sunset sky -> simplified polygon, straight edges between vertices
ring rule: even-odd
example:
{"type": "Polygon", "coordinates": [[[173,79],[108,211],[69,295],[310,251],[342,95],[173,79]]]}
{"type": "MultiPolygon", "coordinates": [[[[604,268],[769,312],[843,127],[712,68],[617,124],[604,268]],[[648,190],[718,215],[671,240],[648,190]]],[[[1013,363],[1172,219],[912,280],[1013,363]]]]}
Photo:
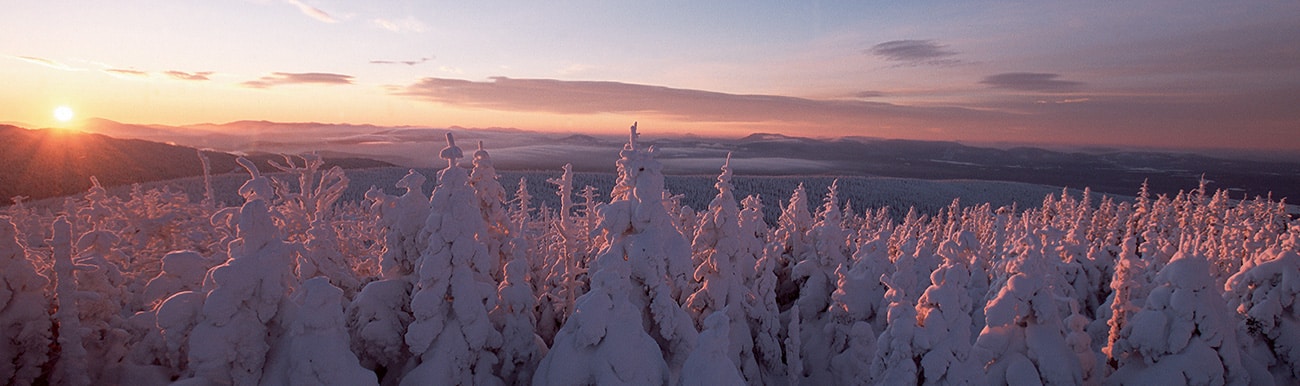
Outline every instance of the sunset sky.
{"type": "Polygon", "coordinates": [[[863,136],[986,143],[1089,144],[1167,148],[1249,148],[1300,151],[1300,1],[983,2],[653,1],[474,2],[293,0],[125,1],[8,1],[0,17],[0,121],[38,127],[76,126],[78,118],[98,117],[129,123],[178,125],[253,120],[391,125],[489,127],[586,132],[623,130],[634,119],[651,131],[736,137],[759,131],[818,137],[863,136]],[[53,111],[67,105],[77,116],[70,123],[58,123],[53,111]]]}

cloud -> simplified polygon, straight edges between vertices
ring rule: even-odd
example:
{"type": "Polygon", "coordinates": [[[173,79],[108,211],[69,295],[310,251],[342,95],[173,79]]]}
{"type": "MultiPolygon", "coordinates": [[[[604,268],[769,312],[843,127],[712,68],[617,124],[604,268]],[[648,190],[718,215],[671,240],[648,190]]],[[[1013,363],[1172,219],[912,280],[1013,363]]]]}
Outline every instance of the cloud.
{"type": "Polygon", "coordinates": [[[427,28],[425,24],[412,16],[408,16],[404,18],[395,20],[391,19],[377,18],[372,20],[372,23],[381,28],[395,33],[408,32],[419,33],[424,32],[427,28]]]}
{"type": "Polygon", "coordinates": [[[955,59],[944,59],[954,56],[958,52],[947,50],[946,45],[942,45],[933,40],[896,40],[877,44],[866,51],[868,53],[889,61],[902,62],[911,65],[925,64],[930,65],[952,65],[961,62],[955,59]]]}
{"type": "Polygon", "coordinates": [[[456,79],[428,78],[394,91],[399,95],[447,105],[509,111],[544,112],[562,114],[626,114],[651,115],[692,122],[749,123],[797,123],[828,127],[894,127],[913,126],[922,122],[951,122],[955,124],[967,119],[988,119],[1006,114],[992,111],[981,111],[956,107],[917,107],[858,100],[820,100],[774,95],[748,95],[613,82],[591,81],[569,81],[549,79],[517,79],[497,77],[483,82],[456,79]]]}
{"type": "Polygon", "coordinates": [[[368,63],[375,64],[402,64],[412,66],[425,63],[434,59],[433,55],[426,57],[422,57],[418,59],[414,60],[403,60],[399,61],[389,60],[372,60],[368,63]]]}
{"type": "Polygon", "coordinates": [[[292,73],[276,72],[271,75],[263,77],[257,80],[243,82],[242,86],[253,88],[266,88],[283,85],[304,84],[353,84],[353,77],[349,75],[326,73],[292,73]]]}
{"type": "Polygon", "coordinates": [[[112,75],[120,76],[143,77],[149,76],[149,73],[144,71],[129,69],[114,69],[110,68],[103,71],[112,75]]]}
{"type": "Polygon", "coordinates": [[[38,57],[26,56],[12,56],[13,58],[35,64],[59,70],[68,71],[84,71],[84,69],[77,68],[52,60],[38,57]]]}
{"type": "Polygon", "coordinates": [[[996,88],[1022,91],[1045,92],[1067,92],[1074,91],[1081,87],[1084,83],[1073,81],[1059,80],[1060,74],[1045,73],[1012,72],[992,75],[986,77],[980,83],[989,85],[996,88]]]}
{"type": "Polygon", "coordinates": [[[199,81],[203,81],[210,80],[209,76],[215,73],[210,71],[196,72],[191,73],[187,72],[171,70],[172,71],[165,71],[164,74],[178,80],[199,81]]]}
{"type": "Polygon", "coordinates": [[[862,91],[853,94],[852,97],[862,99],[875,98],[885,96],[885,93],[878,91],[862,91]]]}
{"type": "Polygon", "coordinates": [[[335,23],[339,21],[335,18],[328,13],[320,9],[305,3],[300,0],[284,0],[289,4],[293,5],[299,9],[305,15],[326,23],[335,23]]]}

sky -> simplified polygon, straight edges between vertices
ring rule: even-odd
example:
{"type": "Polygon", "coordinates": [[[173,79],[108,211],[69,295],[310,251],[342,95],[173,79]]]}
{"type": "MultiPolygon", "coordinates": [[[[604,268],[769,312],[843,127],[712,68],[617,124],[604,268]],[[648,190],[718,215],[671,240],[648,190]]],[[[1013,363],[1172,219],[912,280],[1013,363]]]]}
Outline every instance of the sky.
{"type": "Polygon", "coordinates": [[[1300,1],[980,2],[954,1],[559,1],[555,2],[260,0],[168,1],[8,1],[0,22],[0,121],[36,127],[73,127],[90,116],[137,124],[183,125],[253,120],[433,127],[506,127],[540,131],[621,132],[634,120],[645,132],[737,137],[758,131],[824,138],[851,136],[958,141],[975,144],[1092,145],[1184,149],[1220,148],[1300,151],[1300,1]],[[71,108],[77,118],[61,123],[52,114],[59,105],[71,108]]]}

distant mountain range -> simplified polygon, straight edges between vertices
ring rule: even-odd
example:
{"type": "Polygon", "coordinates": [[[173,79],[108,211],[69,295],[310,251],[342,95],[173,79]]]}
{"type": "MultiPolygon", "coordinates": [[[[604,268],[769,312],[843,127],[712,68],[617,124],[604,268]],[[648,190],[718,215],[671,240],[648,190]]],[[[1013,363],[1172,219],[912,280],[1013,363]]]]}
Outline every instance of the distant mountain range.
{"type": "MultiPolygon", "coordinates": [[[[104,135],[54,129],[32,130],[10,125],[0,125],[0,206],[11,204],[10,199],[16,196],[24,196],[34,200],[86,192],[91,186],[91,176],[95,177],[106,187],[201,175],[203,171],[196,148],[135,139],[120,139],[104,135]]],[[[204,151],[211,163],[211,169],[214,174],[242,171],[235,161],[236,155],[223,152],[204,151]]],[[[391,166],[389,163],[360,158],[325,158],[328,166],[338,165],[347,168],[391,166]]],[[[259,152],[248,156],[265,172],[277,171],[266,162],[273,159],[284,165],[283,157],[259,152]]]]}
{"type": "MultiPolygon", "coordinates": [[[[1181,190],[1194,190],[1203,176],[1211,189],[1229,189],[1235,198],[1272,194],[1275,199],[1287,197],[1300,201],[1300,162],[1232,159],[1185,153],[1093,149],[1086,151],[1064,151],[1027,147],[993,148],[969,146],[962,143],[853,137],[822,139],[763,133],[740,138],[710,138],[686,135],[656,135],[650,125],[642,125],[641,143],[657,147],[666,175],[715,175],[728,153],[732,155],[731,166],[737,175],[848,175],[932,179],[955,179],[1009,181],[1077,188],[1090,187],[1093,191],[1133,196],[1145,180],[1154,194],[1175,194],[1181,190]]],[[[627,140],[626,130],[611,130],[610,134],[544,133],[505,128],[437,128],[253,121],[184,126],[138,125],[91,119],[83,129],[115,137],[138,138],[238,154],[280,153],[291,154],[313,151],[361,165],[357,159],[371,159],[407,167],[427,168],[445,165],[437,156],[450,130],[468,156],[481,140],[500,170],[555,170],[570,162],[576,171],[613,172],[619,150],[627,140]]],[[[191,149],[163,156],[165,149],[134,151],[122,165],[135,165],[137,157],[152,161],[192,160],[194,167],[168,175],[197,173],[197,158],[191,149]]],[[[124,171],[124,166],[96,174],[107,185],[108,176],[156,173],[139,167],[124,171]]],[[[214,166],[215,170],[230,170],[234,163],[214,166]]],[[[126,156],[111,149],[103,157],[126,156]]],[[[113,165],[108,158],[97,163],[113,165]]]]}

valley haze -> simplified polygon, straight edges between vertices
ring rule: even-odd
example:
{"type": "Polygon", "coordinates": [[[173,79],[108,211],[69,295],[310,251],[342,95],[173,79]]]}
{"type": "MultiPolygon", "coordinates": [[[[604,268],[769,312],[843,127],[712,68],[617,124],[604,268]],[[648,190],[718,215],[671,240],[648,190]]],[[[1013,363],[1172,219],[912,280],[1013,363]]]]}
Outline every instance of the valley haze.
{"type": "MultiPolygon", "coordinates": [[[[657,147],[667,175],[714,175],[728,153],[732,153],[731,167],[740,175],[840,175],[935,179],[964,179],[1019,182],[1074,188],[1132,196],[1145,181],[1153,193],[1175,195],[1178,191],[1194,189],[1203,177],[1212,189],[1227,189],[1237,198],[1271,195],[1275,199],[1300,197],[1300,154],[1271,154],[1211,153],[1201,154],[1143,149],[1092,148],[1040,148],[1021,146],[982,147],[954,142],[889,139],[865,137],[809,138],[778,134],[755,133],[738,139],[656,133],[652,122],[644,122],[642,141],[657,147]]],[[[454,132],[469,151],[481,140],[499,169],[555,171],[567,163],[582,172],[614,172],[613,163],[626,139],[624,128],[609,128],[606,134],[540,132],[509,128],[437,128],[406,126],[248,121],[180,126],[130,124],[101,119],[87,119],[81,130],[122,138],[134,138],[239,154],[273,153],[294,154],[313,152],[332,158],[367,158],[413,168],[441,167],[435,151],[444,145],[446,132],[454,132]]]]}

